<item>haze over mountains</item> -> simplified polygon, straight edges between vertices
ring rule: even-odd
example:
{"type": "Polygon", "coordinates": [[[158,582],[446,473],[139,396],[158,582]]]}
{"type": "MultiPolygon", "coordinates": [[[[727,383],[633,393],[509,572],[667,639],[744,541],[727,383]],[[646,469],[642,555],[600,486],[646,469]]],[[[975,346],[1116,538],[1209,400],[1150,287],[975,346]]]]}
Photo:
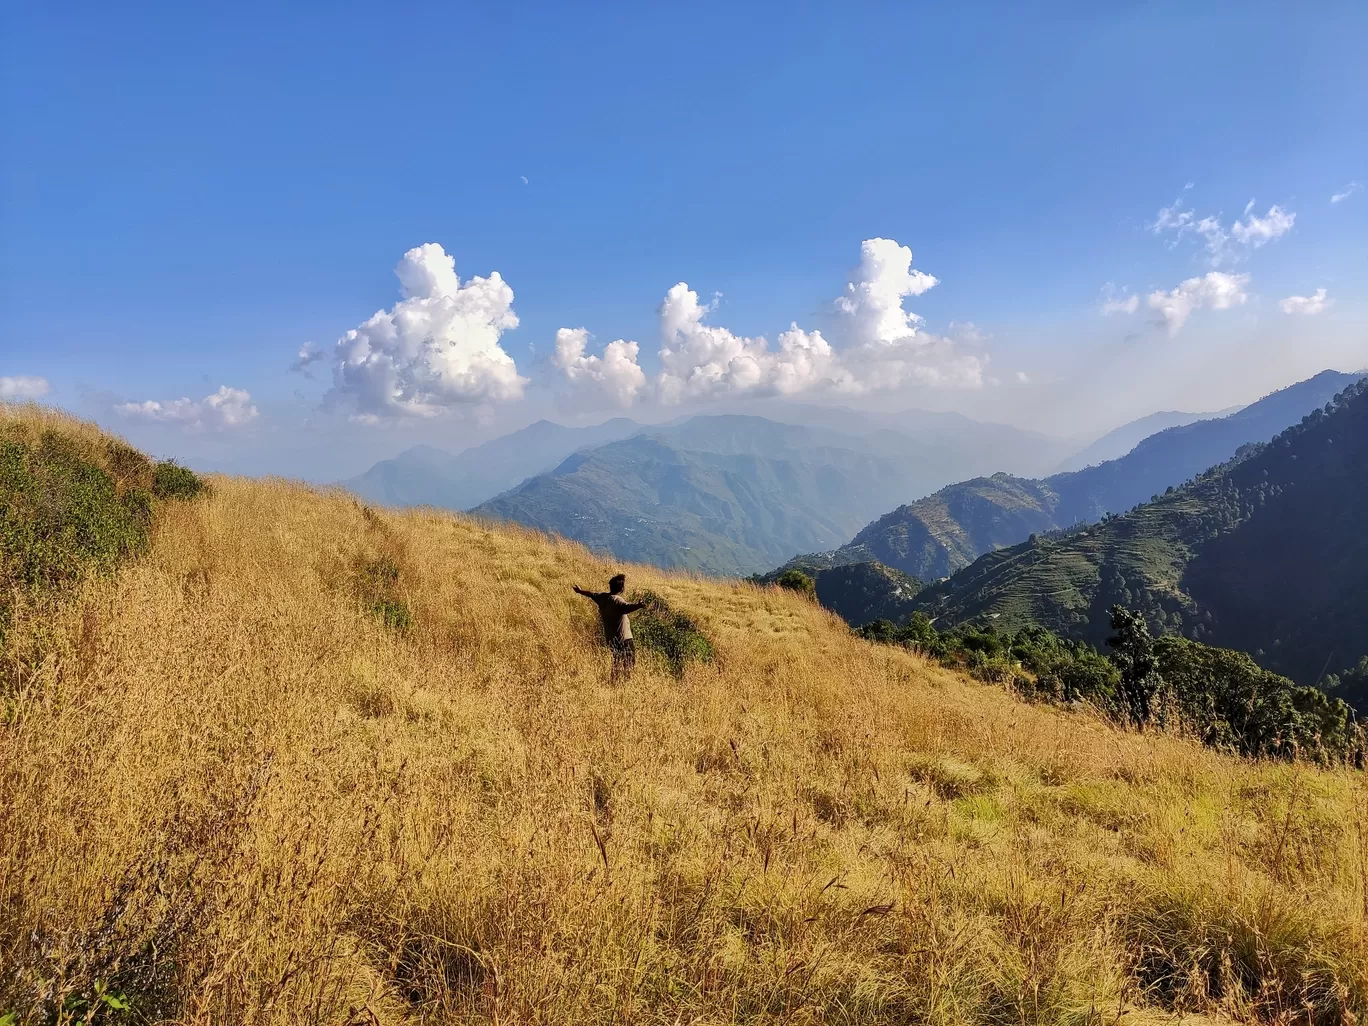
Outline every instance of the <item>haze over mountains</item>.
{"type": "MultiPolygon", "coordinates": [[[[650,427],[621,417],[592,427],[567,427],[544,421],[456,455],[421,446],[374,466],[347,486],[376,503],[464,509],[564,535],[625,560],[725,574],[763,573],[802,552],[827,551],[800,561],[809,571],[855,562],[879,562],[925,582],[949,576],[987,551],[1131,507],[1232,456],[1243,444],[1267,440],[1356,378],[1329,370],[1226,416],[1180,424],[1150,435],[1121,458],[1041,479],[1012,476],[1023,468],[1057,466],[1069,443],[1002,425],[980,423],[958,415],[907,411],[890,414],[777,402],[753,404],[772,418],[730,414],[691,417],[650,427]],[[946,485],[967,471],[991,474],[946,485]]],[[[1117,429],[1078,453],[1080,459],[1118,445],[1145,426],[1194,415],[1160,413],[1117,429]]]]}
{"type": "MultiPolygon", "coordinates": [[[[831,431],[868,440],[855,447],[882,453],[898,452],[912,438],[920,459],[908,491],[896,499],[900,502],[963,476],[1004,470],[1021,474],[1041,473],[1078,447],[1076,442],[1000,424],[979,422],[959,414],[909,410],[896,413],[864,413],[847,408],[765,400],[739,406],[746,413],[727,412],[718,416],[742,416],[752,424],[770,422],[831,431]]],[[[377,464],[342,485],[371,501],[394,506],[427,505],[465,511],[523,482],[528,477],[552,470],[573,452],[625,438],[638,432],[665,430],[690,418],[685,417],[653,427],[619,417],[591,427],[568,427],[545,420],[456,454],[428,445],[415,446],[377,464]]],[[[695,432],[692,444],[711,452],[695,432]]],[[[733,453],[734,444],[717,451],[733,453]]]]}
{"type": "Polygon", "coordinates": [[[558,467],[474,508],[476,514],[518,522],[564,535],[622,559],[724,574],[761,571],[808,547],[828,547],[909,489],[928,488],[939,454],[904,436],[880,432],[862,438],[823,429],[776,423],[758,417],[694,417],[680,424],[644,430],[629,438],[574,453],[558,467]]]}
{"type": "Polygon", "coordinates": [[[1239,406],[1213,413],[1195,414],[1176,411],[1162,411],[1139,418],[1112,430],[1081,451],[1063,461],[1053,469],[1053,473],[1065,473],[1084,469],[1091,466],[1122,457],[1147,437],[1169,428],[1182,426],[1201,420],[1222,418],[1237,412],[1243,408],[1239,406]]]}
{"type": "Polygon", "coordinates": [[[576,449],[624,438],[641,427],[627,418],[616,418],[592,427],[566,427],[543,419],[527,427],[456,454],[429,446],[415,446],[388,460],[377,463],[361,475],[343,483],[345,487],[372,501],[393,506],[430,506],[463,511],[556,464],[576,449]]]}

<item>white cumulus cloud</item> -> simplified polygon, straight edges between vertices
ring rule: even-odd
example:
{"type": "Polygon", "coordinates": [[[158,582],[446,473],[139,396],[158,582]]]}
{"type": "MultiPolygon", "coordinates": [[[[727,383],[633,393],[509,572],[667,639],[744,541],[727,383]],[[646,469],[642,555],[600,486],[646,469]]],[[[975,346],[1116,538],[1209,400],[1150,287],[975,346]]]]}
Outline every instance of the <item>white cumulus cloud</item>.
{"type": "Polygon", "coordinates": [[[608,343],[601,355],[585,355],[590,333],[584,328],[571,329],[563,328],[557,331],[553,363],[569,381],[586,395],[596,395],[620,407],[630,406],[646,386],[646,376],[638,363],[639,343],[621,339],[608,343]]]}
{"type": "MultiPolygon", "coordinates": [[[[639,397],[670,403],[738,395],[787,396],[816,391],[856,394],[911,382],[938,387],[980,387],[986,358],[964,353],[950,340],[922,330],[922,318],[904,308],[906,298],[922,294],[938,282],[933,276],[912,268],[912,250],[891,240],[873,239],[862,242],[860,262],[833,306],[844,345],[837,347],[818,330],[807,331],[794,323],[771,344],[764,336],[748,337],[708,322],[716,304],[701,302],[697,292],[681,281],[668,290],[659,310],[659,373],[648,382],[637,363],[638,344],[619,340],[606,346],[602,357],[585,355],[588,337],[586,329],[560,329],[553,362],[571,385],[605,392],[624,406],[639,397]]],[[[962,334],[982,338],[970,324],[962,334]]]]}
{"type": "Polygon", "coordinates": [[[1170,336],[1176,335],[1193,311],[1200,308],[1222,310],[1244,304],[1249,297],[1245,289],[1249,281],[1249,274],[1234,274],[1212,271],[1204,276],[1187,279],[1168,292],[1156,290],[1147,297],[1148,306],[1158,312],[1170,336]]]}
{"type": "Polygon", "coordinates": [[[47,394],[50,390],[49,384],[45,378],[34,376],[0,376],[0,398],[9,399],[37,399],[47,394]]]}
{"type": "Polygon", "coordinates": [[[1285,314],[1293,315],[1314,316],[1319,314],[1333,304],[1334,300],[1327,298],[1327,290],[1323,288],[1318,288],[1313,296],[1290,296],[1280,301],[1280,307],[1285,314]]]}
{"type": "Polygon", "coordinates": [[[407,251],[394,270],[400,282],[402,299],[388,310],[382,310],[338,340],[332,350],[334,386],[328,400],[353,404],[357,419],[372,421],[402,415],[433,416],[459,405],[521,398],[526,381],[499,343],[503,332],[519,324],[513,309],[513,291],[497,272],[460,283],[452,258],[437,243],[427,243],[407,251]]]}
{"type": "Polygon", "coordinates": [[[1119,290],[1111,282],[1107,282],[1102,288],[1102,302],[1099,310],[1104,316],[1118,313],[1125,314],[1133,314],[1138,309],[1139,301],[1139,295],[1130,292],[1128,288],[1124,287],[1119,290]]]}
{"type": "Polygon", "coordinates": [[[1343,190],[1331,195],[1330,202],[1333,204],[1337,204],[1346,199],[1362,188],[1361,184],[1356,181],[1352,181],[1345,186],[1343,190]]]}
{"type": "Polygon", "coordinates": [[[259,412],[247,391],[223,386],[214,393],[198,401],[185,398],[164,402],[152,400],[119,404],[114,408],[117,413],[128,418],[175,425],[195,430],[208,429],[224,429],[240,427],[255,419],[259,412]]]}
{"type": "Polygon", "coordinates": [[[1249,201],[1240,217],[1227,230],[1219,216],[1197,216],[1194,210],[1183,208],[1183,200],[1180,196],[1172,205],[1161,209],[1153,222],[1147,226],[1155,235],[1171,235],[1170,248],[1176,247],[1188,234],[1200,238],[1207,253],[1210,266],[1215,267],[1237,262],[1251,251],[1286,234],[1294,226],[1296,215],[1274,203],[1263,217],[1253,213],[1254,201],[1249,201]]]}
{"type": "Polygon", "coordinates": [[[658,397],[667,404],[692,399],[741,394],[790,395],[805,391],[828,378],[834,370],[832,348],[819,331],[808,333],[793,325],[778,337],[778,350],[771,350],[765,337],[740,337],[727,328],[704,323],[711,307],[699,303],[698,294],[681,281],[668,291],[659,312],[662,341],[658,355],[662,367],[656,383],[658,397]]]}
{"type": "Polygon", "coordinates": [[[1247,220],[1237,221],[1232,225],[1231,234],[1236,240],[1252,248],[1257,248],[1286,234],[1294,226],[1296,214],[1285,211],[1278,205],[1271,206],[1263,218],[1251,213],[1254,203],[1252,199],[1245,208],[1244,216],[1247,220]]]}

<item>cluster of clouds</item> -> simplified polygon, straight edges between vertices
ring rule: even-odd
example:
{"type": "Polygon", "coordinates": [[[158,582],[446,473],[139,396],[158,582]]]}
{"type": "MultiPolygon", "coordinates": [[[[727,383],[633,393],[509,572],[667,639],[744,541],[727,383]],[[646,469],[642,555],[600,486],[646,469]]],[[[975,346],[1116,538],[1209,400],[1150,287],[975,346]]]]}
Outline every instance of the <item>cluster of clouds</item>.
{"type": "MultiPolygon", "coordinates": [[[[914,267],[912,250],[892,239],[872,238],[861,242],[859,262],[828,307],[828,334],[793,323],[773,339],[743,335],[715,322],[720,297],[706,303],[686,281],[671,286],[660,302],[655,360],[643,366],[643,343],[619,337],[599,347],[587,326],[559,328],[549,362],[555,388],[573,404],[627,408],[639,403],[680,404],[746,396],[857,395],[914,384],[936,388],[982,388],[989,359],[981,350],[988,337],[971,322],[952,322],[946,335],[934,334],[905,304],[940,284],[937,278],[914,267]]],[[[396,267],[401,297],[326,347],[310,342],[300,347],[290,369],[309,376],[315,364],[331,370],[324,407],[347,409],[353,419],[371,423],[402,417],[433,417],[460,406],[519,400],[530,383],[503,346],[503,333],[518,327],[513,290],[497,271],[460,281],[453,256],[431,241],[406,251],[396,267]]],[[[1145,227],[1174,247],[1186,241],[1196,243],[1210,269],[1173,286],[1141,293],[1106,283],[1098,306],[1103,315],[1135,316],[1144,308],[1155,326],[1175,337],[1197,310],[1230,311],[1249,302],[1251,275],[1234,270],[1254,252],[1292,232],[1298,215],[1275,203],[1259,214],[1252,199],[1228,225],[1217,215],[1200,215],[1179,196],[1145,227]]],[[[198,429],[241,427],[259,416],[248,392],[224,386],[205,398],[121,403],[114,410],[125,417],[198,429]]],[[[1310,296],[1289,296],[1278,303],[1286,315],[1316,316],[1334,304],[1323,287],[1310,296]]],[[[41,397],[49,388],[42,378],[0,377],[0,398],[41,397]]],[[[1352,181],[1329,199],[1337,205],[1362,188],[1352,181]]],[[[1029,383],[1029,374],[1016,372],[1017,382],[1029,383]]]]}
{"type": "Polygon", "coordinates": [[[1181,195],[1171,206],[1162,208],[1148,228],[1156,235],[1169,235],[1171,248],[1175,247],[1189,235],[1201,237],[1212,268],[1235,263],[1247,258],[1250,252],[1287,234],[1295,225],[1296,215],[1274,203],[1262,217],[1254,212],[1255,201],[1251,199],[1240,216],[1227,228],[1223,225],[1219,215],[1198,217],[1193,209],[1185,209],[1181,195]]]}
{"type": "Polygon", "coordinates": [[[164,402],[153,400],[118,404],[114,408],[116,413],[131,420],[173,425],[193,430],[217,430],[241,427],[258,418],[259,412],[247,391],[222,385],[217,391],[199,400],[184,398],[164,402]]]}
{"type": "Polygon", "coordinates": [[[939,284],[934,276],[913,268],[912,250],[893,240],[878,238],[863,241],[860,261],[841,294],[832,301],[837,345],[819,330],[806,330],[794,322],[772,344],[764,336],[748,337],[709,321],[718,304],[701,302],[698,293],[682,281],[668,290],[659,308],[658,373],[649,377],[639,363],[641,343],[620,339],[605,344],[601,355],[587,353],[591,337],[586,327],[560,329],[552,362],[568,384],[583,389],[585,397],[625,407],[646,399],[667,404],[739,396],[791,396],[816,393],[855,395],[914,383],[937,388],[981,388],[988,358],[963,351],[960,343],[979,343],[984,336],[968,323],[957,341],[925,331],[923,318],[905,309],[904,302],[939,284]]]}
{"type": "MultiPolygon", "coordinates": [[[[1201,240],[1206,259],[1213,270],[1183,280],[1171,289],[1152,289],[1144,299],[1144,306],[1153,313],[1153,324],[1175,337],[1197,309],[1228,310],[1245,305],[1249,299],[1250,274],[1216,269],[1244,261],[1254,251],[1288,234],[1295,226],[1297,215],[1274,203],[1262,216],[1255,212],[1254,200],[1249,201],[1240,216],[1227,227],[1218,215],[1199,216],[1179,197],[1172,205],[1160,209],[1154,221],[1145,226],[1154,234],[1169,237],[1171,249],[1186,239],[1201,240]]],[[[1102,290],[1099,308],[1102,315],[1135,315],[1143,303],[1139,294],[1107,282],[1102,290]]],[[[1290,296],[1278,303],[1284,313],[1307,316],[1318,315],[1334,303],[1322,287],[1312,296],[1290,296]]],[[[1359,186],[1351,182],[1343,191],[1330,197],[1335,204],[1350,196],[1359,186]]],[[[1185,193],[1194,183],[1186,184],[1185,193]]]]}
{"type": "MultiPolygon", "coordinates": [[[[793,324],[774,339],[744,336],[710,321],[718,301],[706,302],[684,281],[668,289],[658,310],[659,339],[654,374],[642,366],[643,345],[636,340],[616,339],[599,348],[586,327],[559,328],[550,360],[556,387],[576,403],[629,407],[642,401],[669,404],[742,396],[785,396],[821,392],[851,395],[915,382],[932,387],[980,388],[988,358],[962,350],[984,339],[971,323],[954,339],[931,334],[903,303],[939,284],[935,277],[914,268],[911,249],[887,238],[863,241],[858,265],[830,307],[839,343],[793,324]]],[[[407,251],[396,268],[402,299],[342,336],[330,349],[308,343],[299,349],[291,369],[306,374],[313,365],[331,360],[332,384],[324,404],[348,407],[354,419],[371,422],[399,416],[433,416],[459,405],[518,400],[529,383],[502,345],[502,334],[518,325],[512,290],[498,272],[460,282],[452,257],[434,242],[407,251]]]]}
{"type": "Polygon", "coordinates": [[[46,395],[51,390],[48,381],[41,376],[0,376],[0,399],[36,399],[46,395]]]}

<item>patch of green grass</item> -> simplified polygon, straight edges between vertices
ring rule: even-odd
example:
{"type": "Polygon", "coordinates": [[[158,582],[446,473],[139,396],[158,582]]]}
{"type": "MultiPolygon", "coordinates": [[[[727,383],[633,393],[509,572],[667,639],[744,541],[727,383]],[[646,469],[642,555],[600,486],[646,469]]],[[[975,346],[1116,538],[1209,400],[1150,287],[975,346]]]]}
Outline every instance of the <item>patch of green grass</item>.
{"type": "Polygon", "coordinates": [[[399,631],[406,631],[412,627],[413,621],[412,613],[401,599],[379,599],[371,605],[371,610],[384,624],[388,628],[399,631]]]}
{"type": "Polygon", "coordinates": [[[640,646],[662,657],[676,676],[682,676],[687,662],[694,661],[708,663],[714,659],[713,646],[695,621],[686,615],[671,608],[662,597],[650,590],[634,596],[633,601],[644,603],[644,608],[634,615],[633,634],[640,646]]]}
{"type": "Polygon", "coordinates": [[[395,559],[387,555],[382,555],[375,558],[360,560],[357,566],[354,583],[355,592],[368,609],[389,629],[403,632],[409,630],[413,625],[414,620],[412,612],[399,590],[401,568],[395,559]]]}

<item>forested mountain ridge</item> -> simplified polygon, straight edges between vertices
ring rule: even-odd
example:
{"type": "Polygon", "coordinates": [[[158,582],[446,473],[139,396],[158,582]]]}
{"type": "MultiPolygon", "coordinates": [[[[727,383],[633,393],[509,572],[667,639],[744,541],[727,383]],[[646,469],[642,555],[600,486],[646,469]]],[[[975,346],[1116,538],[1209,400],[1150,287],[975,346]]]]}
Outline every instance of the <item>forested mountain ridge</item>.
{"type": "Polygon", "coordinates": [[[1172,427],[1147,438],[1120,459],[1038,480],[1000,474],[952,484],[923,499],[895,508],[861,530],[848,545],[837,551],[837,561],[875,559],[926,581],[950,575],[993,549],[1019,542],[1034,534],[1098,520],[1107,513],[1120,513],[1228,459],[1244,444],[1267,441],[1358,379],[1359,375],[1327,371],[1274,393],[1230,416],[1172,427]]]}
{"type": "Polygon", "coordinates": [[[1140,609],[1153,629],[1250,652],[1265,666],[1305,683],[1314,683],[1323,673],[1353,666],[1368,650],[1368,534],[1363,529],[1368,501],[1368,382],[1365,378],[1267,444],[1247,447],[1236,460],[1214,468],[1157,500],[1093,526],[1040,537],[989,554],[917,597],[917,606],[945,625],[985,616],[1005,630],[1032,622],[1097,644],[1106,639],[1108,610],[1113,603],[1140,609]]]}

